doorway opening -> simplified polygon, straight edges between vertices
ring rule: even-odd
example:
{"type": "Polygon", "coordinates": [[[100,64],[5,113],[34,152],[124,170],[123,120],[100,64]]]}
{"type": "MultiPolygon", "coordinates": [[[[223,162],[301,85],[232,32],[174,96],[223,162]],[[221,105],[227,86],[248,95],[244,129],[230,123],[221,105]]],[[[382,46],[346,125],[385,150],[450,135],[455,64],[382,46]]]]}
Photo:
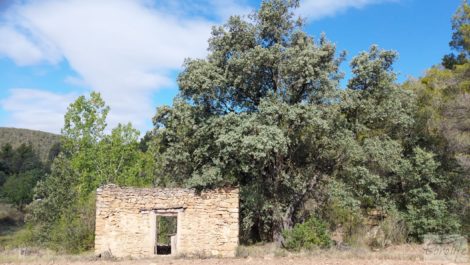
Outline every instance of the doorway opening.
{"type": "Polygon", "coordinates": [[[166,214],[162,215],[156,214],[156,237],[155,248],[154,252],[158,255],[170,255],[176,252],[176,245],[177,223],[177,214],[166,214]]]}

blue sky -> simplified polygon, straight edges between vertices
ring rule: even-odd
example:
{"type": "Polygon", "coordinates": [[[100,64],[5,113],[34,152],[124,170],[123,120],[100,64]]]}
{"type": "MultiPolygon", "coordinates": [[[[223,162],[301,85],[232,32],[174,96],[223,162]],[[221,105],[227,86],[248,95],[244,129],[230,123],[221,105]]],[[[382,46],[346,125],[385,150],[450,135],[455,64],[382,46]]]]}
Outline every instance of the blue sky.
{"type": "MultiPolygon", "coordinates": [[[[68,0],[16,1],[0,1],[0,126],[36,129],[58,133],[63,123],[63,115],[68,105],[78,96],[93,90],[100,91],[111,109],[108,121],[111,127],[119,123],[132,122],[141,132],[151,128],[151,118],[157,106],[171,103],[178,91],[175,80],[185,57],[200,58],[206,55],[207,40],[212,25],[221,24],[232,14],[246,14],[259,6],[260,1],[213,0],[191,1],[166,0],[162,1],[144,0],[68,0]]],[[[347,50],[349,60],[360,51],[366,50],[374,43],[383,48],[396,50],[400,56],[395,66],[400,83],[410,76],[419,77],[429,67],[439,62],[442,56],[450,51],[448,45],[451,35],[450,19],[461,0],[302,0],[298,13],[309,19],[304,30],[316,37],[324,31],[330,40],[336,43],[338,50],[347,50]]],[[[341,67],[348,77],[348,61],[341,67]]]]}

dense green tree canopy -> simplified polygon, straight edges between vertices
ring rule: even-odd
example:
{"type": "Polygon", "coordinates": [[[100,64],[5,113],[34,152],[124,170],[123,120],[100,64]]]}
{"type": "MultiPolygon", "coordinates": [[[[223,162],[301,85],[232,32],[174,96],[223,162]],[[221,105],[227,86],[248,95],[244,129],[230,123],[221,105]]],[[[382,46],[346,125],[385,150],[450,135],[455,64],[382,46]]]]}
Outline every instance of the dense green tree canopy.
{"type": "Polygon", "coordinates": [[[282,231],[290,228],[313,214],[325,214],[332,187],[348,189],[339,193],[350,194],[363,210],[379,208],[385,211],[399,210],[410,222],[410,235],[418,237],[425,232],[443,232],[443,223],[456,222],[446,230],[454,230],[459,227],[449,209],[449,203],[441,197],[438,186],[451,180],[445,178],[436,181],[434,176],[439,169],[432,153],[417,148],[413,133],[415,126],[416,98],[414,94],[398,85],[392,67],[397,53],[382,50],[375,46],[351,59],[352,76],[345,91],[339,88],[340,73],[339,66],[343,59],[343,54],[338,55],[334,45],[323,36],[317,41],[302,31],[302,22],[294,18],[293,11],[298,5],[297,1],[274,0],[263,2],[259,10],[247,19],[236,16],[230,18],[224,26],[214,28],[209,43],[209,56],[205,59],[187,60],[178,79],[180,91],[172,107],[160,107],[154,118],[155,129],[153,146],[158,163],[157,180],[158,185],[182,185],[200,188],[207,188],[226,185],[239,185],[242,190],[242,241],[273,240],[283,243],[282,231]],[[419,208],[430,204],[440,206],[426,210],[419,208]],[[418,221],[418,217],[423,220],[432,219],[435,224],[418,221]],[[418,171],[419,166],[431,169],[418,171]],[[423,161],[422,156],[429,158],[423,161]]]}
{"type": "Polygon", "coordinates": [[[33,195],[33,189],[38,181],[44,178],[47,170],[47,167],[40,158],[37,151],[33,149],[32,144],[22,144],[16,148],[12,148],[11,144],[6,144],[1,147],[0,154],[0,198],[12,203],[21,209],[27,204],[31,202],[33,195]]]}
{"type": "Polygon", "coordinates": [[[209,57],[203,60],[187,60],[183,71],[178,78],[180,93],[173,106],[160,108],[154,117],[157,155],[162,170],[158,174],[163,184],[185,185],[202,188],[224,185],[242,185],[244,195],[244,223],[246,227],[257,226],[254,236],[263,239],[281,238],[282,229],[292,226],[293,215],[310,196],[312,191],[326,172],[332,171],[329,162],[332,158],[319,150],[332,146],[332,139],[328,139],[333,127],[327,116],[334,115],[334,111],[326,107],[337,99],[337,87],[341,73],[337,70],[342,57],[336,57],[335,46],[323,37],[317,42],[301,30],[301,22],[293,20],[293,8],[298,5],[298,1],[269,1],[263,3],[259,11],[251,16],[250,22],[234,15],[224,26],[214,28],[209,43],[209,57]],[[311,149],[318,149],[312,154],[311,149]]]}

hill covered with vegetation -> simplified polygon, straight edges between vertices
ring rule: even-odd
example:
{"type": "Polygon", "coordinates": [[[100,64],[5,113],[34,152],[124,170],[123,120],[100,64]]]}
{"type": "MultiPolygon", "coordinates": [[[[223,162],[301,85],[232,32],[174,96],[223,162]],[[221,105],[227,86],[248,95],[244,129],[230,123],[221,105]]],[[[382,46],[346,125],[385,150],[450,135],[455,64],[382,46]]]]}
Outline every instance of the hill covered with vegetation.
{"type": "Polygon", "coordinates": [[[13,128],[0,127],[0,146],[4,146],[6,144],[10,144],[13,148],[17,148],[22,144],[27,144],[31,143],[33,149],[37,152],[39,156],[42,161],[46,161],[48,159],[51,148],[59,143],[60,137],[59,135],[41,131],[27,129],[13,128]]]}

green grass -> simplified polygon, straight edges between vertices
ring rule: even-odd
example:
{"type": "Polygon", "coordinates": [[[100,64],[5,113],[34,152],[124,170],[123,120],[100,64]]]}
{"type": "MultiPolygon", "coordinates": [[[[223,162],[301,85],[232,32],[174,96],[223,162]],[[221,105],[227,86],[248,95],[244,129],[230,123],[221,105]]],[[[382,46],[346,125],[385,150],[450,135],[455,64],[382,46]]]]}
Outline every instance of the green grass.
{"type": "Polygon", "coordinates": [[[18,210],[10,204],[0,202],[0,250],[9,248],[18,247],[23,243],[19,241],[24,237],[26,231],[23,221],[23,213],[18,210]]]}
{"type": "Polygon", "coordinates": [[[22,230],[25,229],[21,226],[9,226],[1,225],[0,238],[0,248],[6,249],[13,248],[20,246],[22,242],[18,241],[20,235],[25,232],[22,230]]]}

